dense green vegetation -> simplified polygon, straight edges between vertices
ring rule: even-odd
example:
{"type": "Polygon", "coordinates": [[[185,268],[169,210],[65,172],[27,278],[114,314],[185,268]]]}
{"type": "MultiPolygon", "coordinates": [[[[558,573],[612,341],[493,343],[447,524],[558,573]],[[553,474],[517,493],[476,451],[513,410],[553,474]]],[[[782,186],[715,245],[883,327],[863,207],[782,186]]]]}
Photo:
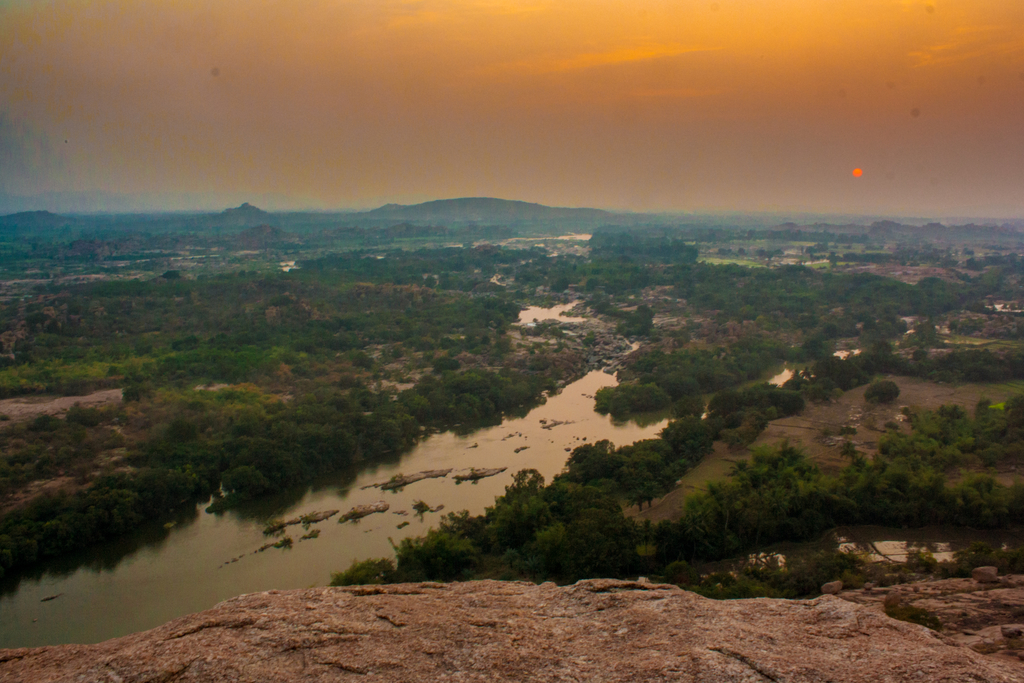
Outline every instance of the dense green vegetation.
{"type": "Polygon", "coordinates": [[[29,303],[14,301],[0,307],[0,323],[19,332],[0,372],[0,393],[7,396],[42,391],[73,394],[121,385],[126,403],[102,409],[72,409],[64,419],[45,416],[0,430],[0,494],[10,493],[36,480],[67,476],[75,484],[11,510],[0,519],[0,570],[23,566],[118,536],[174,509],[213,496],[212,512],[300,484],[326,472],[402,452],[431,430],[480,426],[529,407],[561,376],[555,367],[544,374],[465,367],[454,357],[465,352],[499,366],[511,347],[505,334],[521,307],[504,294],[469,295],[446,289],[442,281],[477,269],[487,256],[451,250],[430,254],[319,263],[298,274],[237,274],[195,278],[163,277],[150,281],[105,282],[54,291],[29,303]],[[379,384],[386,375],[405,379],[404,370],[383,371],[387,364],[415,370],[410,388],[401,391],[379,384]],[[432,286],[387,284],[403,271],[432,286]],[[433,268],[441,277],[423,279],[423,268],[433,268]],[[196,386],[218,384],[220,390],[200,391],[196,386]]]}
{"type": "MultiPolygon", "coordinates": [[[[371,273],[347,270],[350,264],[265,276],[244,273],[204,278],[104,283],[58,291],[33,303],[0,306],[0,327],[23,331],[13,344],[14,360],[5,357],[0,364],[0,397],[42,391],[72,394],[123,383],[184,386],[197,381],[230,382],[262,381],[286,365],[294,376],[315,377],[340,353],[353,353],[373,344],[401,344],[416,350],[491,352],[500,355],[506,347],[497,342],[518,315],[519,306],[505,296],[468,297],[448,293],[433,280],[423,281],[423,268],[458,267],[443,260],[427,264],[411,257],[390,269],[376,268],[377,285],[355,279],[371,273]],[[416,263],[418,285],[393,285],[385,282],[409,262],[416,263]]],[[[355,265],[388,261],[362,258],[355,265]]]]}
{"type": "MultiPolygon", "coordinates": [[[[670,424],[659,439],[614,449],[605,441],[575,449],[563,473],[547,486],[536,471],[523,470],[484,516],[452,515],[426,538],[406,541],[396,550],[397,564],[386,575],[374,574],[373,580],[405,580],[450,578],[482,571],[569,581],[588,576],[625,576],[638,572],[686,574],[685,584],[700,583],[683,569],[696,563],[725,559],[774,542],[810,540],[838,524],[876,524],[890,526],[952,525],[991,528],[1005,526],[1024,514],[1024,483],[1006,487],[986,473],[964,474],[951,483],[946,480],[957,468],[973,461],[992,463],[1022,460],[1020,440],[1024,426],[1024,396],[1018,396],[999,411],[981,403],[975,419],[948,405],[934,412],[911,413],[912,433],[887,435],[873,463],[854,453],[851,464],[835,476],[825,475],[799,451],[786,444],[756,449],[749,461],[736,464],[731,479],[711,483],[706,491],[689,494],[680,520],[653,525],[626,519],[615,494],[623,491],[640,500],[638,478],[654,488],[705,454],[711,445],[707,422],[688,417],[670,424]]],[[[837,558],[826,570],[788,574],[775,585],[765,577],[734,590],[713,589],[721,597],[737,597],[744,593],[789,595],[813,593],[825,575],[834,579],[857,568],[857,558],[837,558]]],[[[366,569],[358,563],[337,579],[352,582],[366,569]]]]}
{"type": "MultiPolygon", "coordinates": [[[[1024,353],[1012,344],[997,351],[948,350],[936,326],[975,334],[983,323],[959,314],[988,315],[990,300],[1015,300],[1024,268],[1016,254],[971,254],[953,278],[924,277],[916,286],[871,274],[842,272],[842,263],[958,266],[953,251],[912,240],[881,249],[887,235],[904,228],[879,224],[858,234],[785,225],[771,231],[689,227],[640,231],[609,228],[595,231],[588,256],[538,248],[440,247],[436,244],[513,235],[516,230],[391,224],[370,228],[321,223],[301,235],[265,225],[243,228],[227,216],[207,235],[183,218],[167,233],[90,228],[86,219],[37,240],[31,230],[0,235],[0,261],[9,271],[44,280],[0,301],[0,398],[46,393],[77,395],[104,388],[123,388],[125,404],[0,427],[0,495],[13,494],[43,480],[61,478],[65,491],[13,507],[0,520],[0,570],[23,566],[116,537],[175,508],[210,498],[213,512],[295,486],[323,473],[401,452],[432,429],[469,429],[521,411],[582,370],[596,334],[579,337],[553,323],[509,334],[523,304],[574,291],[615,335],[648,343],[620,372],[621,385],[598,391],[595,408],[619,418],[662,409],[676,416],[659,438],[628,445],[592,444],[574,450],[564,472],[547,485],[525,472],[483,517],[450,516],[435,532],[398,544],[395,561],[359,566],[356,579],[455,578],[486,573],[563,579],[667,570],[673,563],[718,560],[778,540],[805,540],[838,523],[1005,525],[1021,513],[1021,488],[999,486],[983,468],[1020,458],[1019,402],[967,416],[953,409],[910,415],[912,434],[890,433],[881,440],[879,457],[868,463],[849,446],[850,466],[829,477],[788,446],[759,451],[730,478],[688,498],[682,519],[647,527],[622,517],[621,505],[650,503],[709,452],[716,438],[736,447],[752,442],[769,421],[892,373],[951,383],[1024,380],[1024,353]],[[786,240],[805,242],[800,253],[825,260],[821,269],[793,265],[769,268],[700,263],[701,254],[770,266],[783,256],[786,240]],[[751,385],[784,362],[803,368],[782,388],[751,385]],[[83,284],[55,279],[68,272],[88,272],[116,279],[83,284]],[[212,265],[190,271],[165,255],[209,258],[212,265]],[[837,342],[863,351],[844,360],[833,356],[837,342]],[[276,258],[296,259],[299,269],[277,273],[276,258]],[[242,254],[264,254],[257,267],[240,268],[242,254]],[[146,277],[117,278],[126,269],[154,268],[146,277]]],[[[896,400],[884,379],[867,390],[867,399],[896,400]]],[[[1024,337],[1024,325],[1003,325],[1006,340],[1024,337]]]]}
{"type": "Polygon", "coordinates": [[[686,412],[695,397],[733,387],[758,378],[790,355],[792,350],[777,341],[752,336],[743,338],[729,347],[718,347],[711,349],[678,349],[668,353],[658,350],[645,353],[635,360],[621,375],[634,381],[602,389],[597,393],[595,410],[602,413],[610,413],[618,419],[634,413],[656,410],[679,403],[678,410],[686,412]]]}

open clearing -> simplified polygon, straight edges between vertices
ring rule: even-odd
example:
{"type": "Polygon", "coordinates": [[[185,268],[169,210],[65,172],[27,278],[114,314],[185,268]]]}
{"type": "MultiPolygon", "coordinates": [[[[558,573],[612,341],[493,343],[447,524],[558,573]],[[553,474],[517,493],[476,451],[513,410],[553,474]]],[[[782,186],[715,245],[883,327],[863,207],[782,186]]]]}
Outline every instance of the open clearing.
{"type": "Polygon", "coordinates": [[[4,415],[12,422],[30,420],[42,415],[61,415],[77,404],[86,407],[95,407],[120,402],[122,398],[122,389],[110,389],[98,391],[84,396],[55,397],[49,396],[23,397],[0,400],[0,415],[4,415]]]}
{"type": "MultiPolygon", "coordinates": [[[[909,432],[910,426],[902,420],[901,410],[905,405],[913,410],[933,410],[942,405],[957,404],[972,414],[979,399],[987,398],[994,403],[1002,402],[1014,394],[1024,393],[1024,382],[1016,381],[997,384],[975,384],[951,385],[904,377],[888,377],[900,387],[900,397],[891,405],[872,405],[863,400],[867,385],[846,392],[837,400],[821,404],[809,403],[801,414],[773,421],[749,448],[732,450],[722,442],[715,442],[714,451],[684,476],[677,487],[641,512],[634,505],[624,510],[629,516],[654,522],[677,519],[682,511],[685,497],[692,492],[706,489],[708,482],[728,477],[734,463],[749,458],[752,449],[759,446],[772,445],[784,440],[800,448],[826,473],[834,474],[850,463],[841,453],[842,441],[848,438],[869,458],[877,454],[877,439],[886,432],[885,423],[898,422],[902,431],[909,432]],[[838,433],[843,426],[856,428],[855,434],[839,438],[838,433]]],[[[1010,485],[1019,475],[1014,470],[996,472],[997,480],[1010,485]]]]}

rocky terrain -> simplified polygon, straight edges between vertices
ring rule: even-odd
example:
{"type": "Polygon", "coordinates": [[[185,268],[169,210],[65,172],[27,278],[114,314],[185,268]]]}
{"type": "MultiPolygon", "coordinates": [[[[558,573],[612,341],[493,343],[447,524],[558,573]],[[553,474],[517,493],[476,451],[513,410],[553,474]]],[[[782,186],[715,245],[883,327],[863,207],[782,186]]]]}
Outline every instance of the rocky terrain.
{"type": "MultiPolygon", "coordinates": [[[[996,576],[992,567],[992,579],[979,581],[972,578],[941,579],[881,588],[869,587],[839,592],[839,596],[845,600],[884,611],[885,606],[918,608],[940,621],[943,634],[947,639],[998,659],[1015,662],[1024,657],[1024,575],[996,576]]],[[[1024,662],[1019,676],[1024,680],[1024,662]]]]}
{"type": "Polygon", "coordinates": [[[93,645],[74,645],[0,651],[0,682],[41,683],[52,681],[359,681],[705,681],[709,682],[884,681],[1024,681],[1024,663],[982,655],[928,629],[885,617],[878,604],[862,605],[831,595],[808,601],[758,600],[712,601],[671,586],[641,581],[590,580],[566,587],[487,581],[447,584],[408,584],[301,590],[244,595],[149,631],[93,645]]]}

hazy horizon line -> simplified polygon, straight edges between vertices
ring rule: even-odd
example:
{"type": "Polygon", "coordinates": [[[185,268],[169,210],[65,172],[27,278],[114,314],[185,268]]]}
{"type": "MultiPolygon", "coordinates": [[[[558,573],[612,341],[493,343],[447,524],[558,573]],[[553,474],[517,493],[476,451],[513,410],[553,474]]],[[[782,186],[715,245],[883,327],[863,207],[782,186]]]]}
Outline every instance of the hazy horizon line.
{"type": "Polygon", "coordinates": [[[118,194],[98,192],[71,193],[59,192],[34,195],[0,194],[0,217],[42,211],[60,215],[81,216],[181,215],[206,215],[219,213],[248,204],[269,214],[364,214],[389,205],[411,207],[434,202],[467,199],[495,199],[511,202],[521,202],[554,209],[598,210],[617,215],[641,217],[645,216],[675,218],[778,217],[781,222],[792,222],[798,219],[817,219],[867,221],[872,220],[898,220],[922,223],[950,221],[969,222],[984,221],[1021,222],[1024,217],[994,213],[922,215],[916,212],[858,212],[804,208],[777,208],[749,209],[720,207],[684,209],[640,209],[583,205],[556,205],[522,199],[482,196],[464,196],[427,199],[420,201],[392,201],[354,206],[325,206],[320,203],[292,203],[291,197],[255,194],[247,199],[239,197],[211,197],[193,194],[155,196],[118,194]],[[193,205],[188,207],[170,208],[168,203],[193,205]],[[168,202],[172,196],[179,201],[168,202]],[[101,201],[107,206],[95,206],[101,201]]]}

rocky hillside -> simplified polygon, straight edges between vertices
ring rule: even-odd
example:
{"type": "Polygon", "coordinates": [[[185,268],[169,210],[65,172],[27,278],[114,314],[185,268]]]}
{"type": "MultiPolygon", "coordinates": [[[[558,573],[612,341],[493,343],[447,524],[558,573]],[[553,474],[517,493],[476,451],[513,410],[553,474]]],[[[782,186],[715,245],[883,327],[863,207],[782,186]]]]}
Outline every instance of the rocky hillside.
{"type": "Polygon", "coordinates": [[[0,681],[42,683],[48,681],[407,681],[705,681],[709,682],[882,681],[1024,681],[1024,670],[1019,663],[997,660],[956,644],[923,627],[889,619],[877,609],[830,596],[808,601],[759,600],[711,601],[669,585],[591,579],[568,587],[487,581],[450,584],[414,584],[316,589],[252,594],[229,600],[205,612],[178,619],[156,629],[95,645],[0,650],[0,681]]]}

